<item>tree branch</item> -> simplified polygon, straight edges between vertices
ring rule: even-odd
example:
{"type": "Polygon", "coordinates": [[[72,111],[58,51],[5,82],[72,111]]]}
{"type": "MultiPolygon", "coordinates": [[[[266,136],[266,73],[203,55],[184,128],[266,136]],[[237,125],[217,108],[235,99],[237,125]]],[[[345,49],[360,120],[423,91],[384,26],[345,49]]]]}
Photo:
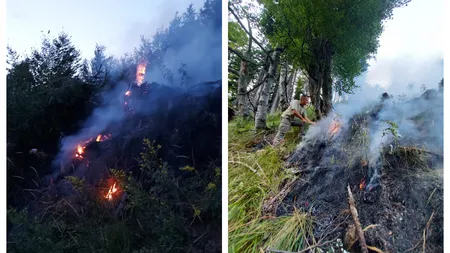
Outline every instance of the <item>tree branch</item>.
{"type": "Polygon", "coordinates": [[[260,64],[256,62],[251,59],[247,58],[244,54],[237,50],[232,48],[233,47],[228,46],[228,50],[230,51],[240,58],[241,60],[246,61],[257,66],[261,66],[264,64],[260,64]]]}
{"type": "Polygon", "coordinates": [[[231,73],[236,75],[239,76],[239,71],[236,70],[230,67],[228,67],[228,71],[231,72],[231,73]]]}
{"type": "Polygon", "coordinates": [[[248,35],[261,49],[264,53],[269,54],[269,53],[256,38],[254,38],[251,32],[245,27],[240,19],[231,6],[229,6],[228,9],[230,12],[235,18],[240,25],[241,27],[248,35]]]}
{"type": "Polygon", "coordinates": [[[263,84],[264,84],[264,83],[267,79],[269,75],[267,72],[266,74],[262,81],[256,85],[254,86],[249,90],[244,93],[239,93],[236,95],[245,95],[250,93],[257,88],[263,84]]]}

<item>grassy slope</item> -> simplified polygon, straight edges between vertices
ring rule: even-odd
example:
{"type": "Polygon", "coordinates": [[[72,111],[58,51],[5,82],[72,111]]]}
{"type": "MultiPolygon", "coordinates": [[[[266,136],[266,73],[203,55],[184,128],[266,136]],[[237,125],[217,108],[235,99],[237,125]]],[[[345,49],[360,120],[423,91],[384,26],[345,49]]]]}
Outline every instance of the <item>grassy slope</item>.
{"type": "MultiPolygon", "coordinates": [[[[284,157],[293,151],[298,143],[298,128],[292,128],[290,132],[286,134],[286,141],[281,147],[273,147],[267,144],[261,149],[255,152],[252,146],[256,143],[270,141],[277,130],[280,120],[280,114],[268,115],[267,124],[271,130],[256,133],[253,129],[253,122],[237,118],[229,123],[229,212],[228,216],[229,222],[229,252],[260,252],[268,248],[289,251],[296,251],[305,247],[304,241],[312,232],[312,218],[305,213],[295,212],[289,216],[277,217],[271,217],[263,216],[262,209],[264,201],[277,194],[281,189],[283,183],[294,176],[282,167],[284,157]]],[[[313,118],[310,110],[308,117],[313,118]]]]}

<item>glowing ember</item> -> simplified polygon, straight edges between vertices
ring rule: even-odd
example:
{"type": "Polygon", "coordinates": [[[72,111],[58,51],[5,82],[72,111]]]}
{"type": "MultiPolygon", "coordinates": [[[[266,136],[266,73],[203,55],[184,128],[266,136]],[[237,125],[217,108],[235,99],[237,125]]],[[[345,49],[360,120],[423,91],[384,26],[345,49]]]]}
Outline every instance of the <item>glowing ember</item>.
{"type": "Polygon", "coordinates": [[[341,124],[336,120],[334,120],[332,125],[330,126],[329,131],[330,135],[334,135],[340,130],[341,124]]]}
{"type": "Polygon", "coordinates": [[[77,148],[75,156],[78,158],[83,158],[82,154],[84,153],[84,147],[80,145],[78,145],[77,148]]]}
{"type": "Polygon", "coordinates": [[[111,136],[111,134],[105,135],[101,135],[101,134],[97,136],[96,141],[97,142],[101,142],[106,140],[110,138],[111,136]]]}
{"type": "Polygon", "coordinates": [[[144,62],[142,63],[140,63],[137,67],[136,76],[136,80],[137,86],[139,86],[140,87],[143,82],[146,70],[146,63],[144,62]]]}
{"type": "Polygon", "coordinates": [[[131,95],[131,91],[129,89],[125,94],[126,96],[130,96],[131,95]]]}
{"type": "Polygon", "coordinates": [[[365,185],[365,180],[363,180],[365,179],[361,180],[359,187],[361,191],[362,190],[365,188],[366,184],[365,185]]]}
{"type": "Polygon", "coordinates": [[[105,198],[109,200],[110,202],[113,198],[113,194],[117,192],[118,189],[116,187],[116,183],[114,183],[113,186],[110,187],[108,192],[105,196],[105,198]]]}

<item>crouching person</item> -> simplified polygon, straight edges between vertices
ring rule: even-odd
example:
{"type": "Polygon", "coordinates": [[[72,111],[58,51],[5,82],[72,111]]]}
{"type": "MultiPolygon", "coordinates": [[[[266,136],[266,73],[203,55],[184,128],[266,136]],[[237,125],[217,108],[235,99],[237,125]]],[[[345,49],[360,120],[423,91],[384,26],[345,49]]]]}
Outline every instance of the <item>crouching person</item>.
{"type": "Polygon", "coordinates": [[[303,136],[304,125],[307,123],[311,124],[315,124],[314,122],[307,118],[306,107],[308,103],[308,96],[302,95],[300,100],[292,100],[289,107],[282,113],[280,122],[279,129],[273,141],[273,145],[277,146],[284,141],[284,135],[290,130],[291,126],[296,126],[300,127],[300,131],[303,136]]]}

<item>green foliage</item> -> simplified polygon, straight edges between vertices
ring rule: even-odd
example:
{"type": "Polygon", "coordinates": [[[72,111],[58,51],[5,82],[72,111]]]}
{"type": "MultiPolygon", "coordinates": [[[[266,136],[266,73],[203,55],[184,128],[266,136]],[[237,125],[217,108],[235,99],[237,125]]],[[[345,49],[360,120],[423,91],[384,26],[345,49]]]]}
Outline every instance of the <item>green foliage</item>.
{"type": "Polygon", "coordinates": [[[318,64],[321,59],[317,53],[323,51],[324,46],[329,46],[332,59],[332,72],[337,78],[338,84],[337,88],[339,92],[349,92],[355,87],[353,79],[364,70],[367,61],[375,54],[379,44],[378,40],[383,30],[383,21],[392,17],[392,12],[394,8],[402,6],[410,1],[404,0],[379,1],[373,0],[358,2],[349,0],[329,2],[324,0],[312,1],[306,1],[284,0],[280,1],[264,0],[265,10],[262,15],[261,22],[265,32],[273,44],[283,45],[290,60],[305,69],[310,70],[311,65],[318,64]]]}
{"type": "Polygon", "coordinates": [[[399,141],[398,140],[401,136],[398,131],[398,125],[394,122],[386,120],[385,123],[386,123],[390,126],[383,130],[382,137],[389,135],[391,135],[395,142],[399,141]]]}
{"type": "Polygon", "coordinates": [[[230,22],[229,20],[228,25],[228,45],[236,49],[242,48],[246,46],[248,42],[248,36],[245,32],[240,26],[237,22],[230,22]]]}
{"type": "MultiPolygon", "coordinates": [[[[215,167],[208,167],[207,173],[194,173],[189,177],[180,177],[172,170],[163,164],[157,153],[160,147],[156,145],[152,141],[144,139],[145,148],[140,157],[140,169],[137,174],[127,174],[120,170],[115,169],[111,170],[113,182],[117,182],[118,193],[126,193],[126,197],[124,202],[120,195],[115,195],[111,202],[104,198],[104,192],[110,185],[104,185],[99,188],[87,186],[83,180],[74,177],[65,177],[80,194],[76,197],[68,199],[62,198],[48,201],[42,209],[33,211],[38,213],[28,214],[26,209],[19,211],[13,208],[8,209],[8,220],[14,227],[9,239],[8,248],[10,252],[128,252],[143,250],[147,247],[153,250],[145,252],[184,252],[189,248],[199,247],[200,250],[206,245],[193,244],[198,237],[191,233],[187,236],[186,231],[190,231],[193,223],[197,226],[202,226],[202,222],[205,218],[213,216],[220,216],[220,176],[220,169],[215,167]]],[[[221,219],[216,219],[219,224],[221,219]]]]}

